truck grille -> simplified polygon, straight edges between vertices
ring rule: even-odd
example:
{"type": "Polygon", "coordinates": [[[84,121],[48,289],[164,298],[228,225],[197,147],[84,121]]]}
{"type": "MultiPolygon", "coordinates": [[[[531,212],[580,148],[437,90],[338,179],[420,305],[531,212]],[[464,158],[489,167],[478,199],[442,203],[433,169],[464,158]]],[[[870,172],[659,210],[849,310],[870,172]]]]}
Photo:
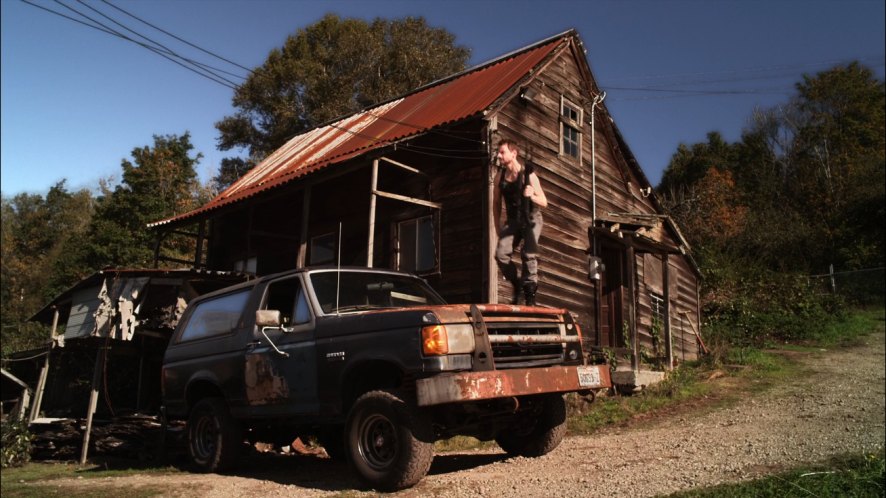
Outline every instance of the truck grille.
{"type": "MultiPolygon", "coordinates": [[[[500,342],[496,341],[491,344],[494,363],[496,369],[521,368],[560,364],[564,358],[564,344],[547,342],[520,342],[514,341],[500,342]]],[[[487,328],[490,339],[494,336],[505,338],[515,336],[534,337],[559,335],[560,331],[556,325],[545,324],[541,325],[487,322],[487,328]]]]}

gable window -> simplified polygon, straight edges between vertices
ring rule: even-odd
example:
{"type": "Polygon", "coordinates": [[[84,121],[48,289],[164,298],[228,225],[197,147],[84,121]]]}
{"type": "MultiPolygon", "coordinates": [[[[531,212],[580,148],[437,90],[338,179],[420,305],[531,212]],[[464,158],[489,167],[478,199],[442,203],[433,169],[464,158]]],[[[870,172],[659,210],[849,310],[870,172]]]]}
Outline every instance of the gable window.
{"type": "Polygon", "coordinates": [[[419,218],[402,221],[397,224],[398,244],[398,254],[397,269],[408,272],[417,273],[427,273],[433,271],[437,268],[435,234],[433,216],[429,215],[419,218]]]}
{"type": "Polygon", "coordinates": [[[561,141],[560,153],[561,155],[581,160],[581,125],[583,117],[583,110],[577,105],[573,103],[564,97],[561,97],[560,130],[561,141]]]}
{"type": "Polygon", "coordinates": [[[321,235],[312,237],[310,241],[310,248],[309,265],[319,265],[333,263],[335,262],[336,246],[336,231],[321,235]]]}

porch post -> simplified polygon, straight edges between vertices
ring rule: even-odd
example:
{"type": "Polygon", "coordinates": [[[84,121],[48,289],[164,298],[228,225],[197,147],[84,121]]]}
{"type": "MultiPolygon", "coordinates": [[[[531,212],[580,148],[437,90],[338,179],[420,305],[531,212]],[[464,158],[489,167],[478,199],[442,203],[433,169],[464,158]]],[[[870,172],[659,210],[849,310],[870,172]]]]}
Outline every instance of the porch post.
{"type": "Polygon", "coordinates": [[[79,464],[83,466],[86,462],[94,414],[96,410],[98,397],[98,386],[101,381],[102,366],[106,356],[107,343],[99,346],[96,356],[91,389],[90,394],[87,413],[86,427],[83,437],[79,464]]]}
{"type": "Polygon", "coordinates": [[[637,371],[639,368],[639,350],[636,317],[636,264],[635,251],[633,245],[629,243],[626,250],[628,277],[628,292],[629,296],[628,311],[628,317],[631,339],[631,345],[632,353],[631,364],[632,370],[637,371]]]}
{"type": "Polygon", "coordinates": [[[302,268],[306,266],[307,239],[309,231],[309,220],[311,197],[312,188],[310,184],[305,186],[303,194],[303,202],[299,249],[297,259],[297,268],[302,268]]]}
{"type": "Polygon", "coordinates": [[[673,357],[670,318],[671,307],[669,293],[669,254],[666,252],[662,254],[663,276],[663,297],[664,301],[663,326],[663,334],[665,343],[666,367],[670,371],[673,367],[673,357]]]}
{"type": "Polygon", "coordinates": [[[372,268],[373,266],[374,241],[375,223],[375,217],[377,194],[376,196],[377,186],[379,161],[377,158],[373,160],[371,178],[371,188],[369,216],[369,224],[367,250],[367,267],[372,268]]]}
{"type": "Polygon", "coordinates": [[[206,220],[202,219],[199,224],[198,234],[197,239],[194,266],[195,269],[199,269],[202,265],[203,253],[203,245],[205,236],[206,226],[206,220]]]}
{"type": "Polygon", "coordinates": [[[34,401],[29,417],[29,423],[32,423],[39,415],[48,374],[51,353],[55,344],[55,339],[59,317],[59,312],[57,307],[53,306],[54,310],[53,319],[50,335],[50,343],[39,378],[34,401]]]}

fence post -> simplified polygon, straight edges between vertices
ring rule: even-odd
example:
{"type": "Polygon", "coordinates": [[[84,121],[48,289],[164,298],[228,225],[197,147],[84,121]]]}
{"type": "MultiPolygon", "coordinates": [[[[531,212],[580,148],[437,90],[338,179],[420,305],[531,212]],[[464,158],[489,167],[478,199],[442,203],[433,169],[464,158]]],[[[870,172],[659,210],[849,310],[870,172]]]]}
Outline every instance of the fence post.
{"type": "Polygon", "coordinates": [[[829,266],[830,284],[832,293],[836,293],[835,279],[834,268],[833,264],[830,264],[829,266]]]}

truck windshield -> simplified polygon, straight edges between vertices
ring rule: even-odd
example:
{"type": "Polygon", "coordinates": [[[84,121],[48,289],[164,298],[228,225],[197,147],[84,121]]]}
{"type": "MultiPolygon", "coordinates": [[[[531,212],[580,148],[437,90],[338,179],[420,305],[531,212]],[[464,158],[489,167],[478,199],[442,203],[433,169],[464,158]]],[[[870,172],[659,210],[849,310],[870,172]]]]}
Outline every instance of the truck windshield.
{"type": "Polygon", "coordinates": [[[324,314],[351,312],[376,309],[411,307],[430,305],[445,304],[443,300],[428,286],[420,279],[403,275],[355,271],[341,271],[332,270],[312,272],[309,277],[315,294],[324,314]]]}

